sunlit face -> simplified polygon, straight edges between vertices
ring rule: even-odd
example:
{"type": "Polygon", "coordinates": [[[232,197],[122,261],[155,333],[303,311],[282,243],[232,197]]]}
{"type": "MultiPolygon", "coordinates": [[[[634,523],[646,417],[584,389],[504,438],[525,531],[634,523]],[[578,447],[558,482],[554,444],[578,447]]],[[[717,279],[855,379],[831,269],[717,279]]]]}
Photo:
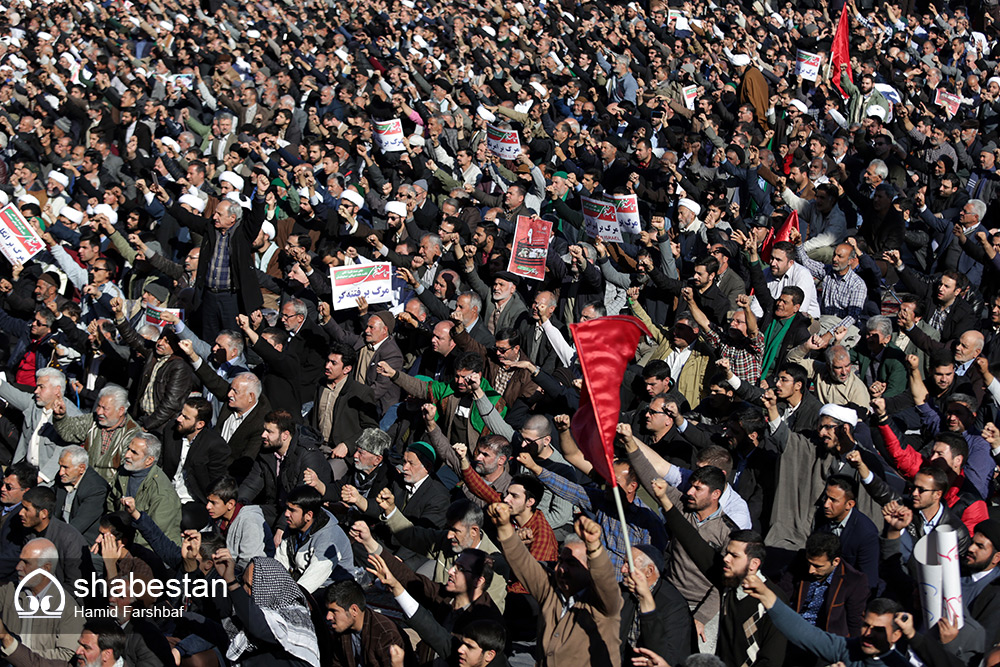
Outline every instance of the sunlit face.
{"type": "Polygon", "coordinates": [[[107,428],[118,424],[124,416],[126,409],[124,405],[118,406],[114,398],[110,395],[105,395],[99,399],[97,404],[94,410],[96,419],[101,427],[107,428]]]}
{"type": "Polygon", "coordinates": [[[345,610],[334,602],[327,603],[327,611],[326,618],[329,628],[334,632],[340,634],[347,632],[353,626],[360,611],[356,605],[352,605],[349,609],[345,610]]]}
{"type": "Polygon", "coordinates": [[[419,481],[428,475],[428,471],[415,453],[411,451],[407,451],[404,455],[404,459],[402,469],[402,473],[404,480],[407,484],[413,484],[419,481]]]}
{"type": "Polygon", "coordinates": [[[723,559],[723,576],[731,585],[740,582],[753,570],[755,570],[759,563],[755,564],[749,557],[746,552],[747,543],[734,540],[730,540],[724,552],[723,559]]]}
{"type": "Polygon", "coordinates": [[[772,251],[771,259],[769,264],[773,278],[782,278],[792,265],[794,261],[787,253],[779,249],[772,251]]]}

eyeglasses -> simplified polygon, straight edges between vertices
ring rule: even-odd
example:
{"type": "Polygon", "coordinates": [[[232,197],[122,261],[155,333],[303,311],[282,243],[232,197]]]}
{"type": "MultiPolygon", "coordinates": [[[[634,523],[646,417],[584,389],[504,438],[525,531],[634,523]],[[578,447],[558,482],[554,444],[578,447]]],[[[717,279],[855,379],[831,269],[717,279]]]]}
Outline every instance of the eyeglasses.
{"type": "Polygon", "coordinates": [[[495,347],[495,351],[500,354],[505,354],[514,348],[510,347],[503,348],[498,345],[496,346],[495,347]]]}
{"type": "Polygon", "coordinates": [[[914,486],[912,491],[920,495],[925,493],[929,493],[935,491],[935,489],[923,488],[924,487],[914,486]]]}
{"type": "Polygon", "coordinates": [[[288,314],[282,313],[279,317],[284,320],[290,319],[296,317],[301,317],[303,316],[296,313],[290,314],[288,314]]]}
{"type": "Polygon", "coordinates": [[[648,408],[644,411],[648,414],[658,414],[665,415],[669,414],[669,413],[665,411],[655,410],[651,408],[648,408]]]}

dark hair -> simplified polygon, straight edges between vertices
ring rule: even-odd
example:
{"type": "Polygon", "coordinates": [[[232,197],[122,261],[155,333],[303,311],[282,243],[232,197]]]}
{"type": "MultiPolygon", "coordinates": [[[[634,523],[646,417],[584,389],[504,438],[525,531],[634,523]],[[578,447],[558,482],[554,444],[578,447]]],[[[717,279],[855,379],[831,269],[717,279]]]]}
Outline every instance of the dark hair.
{"type": "Polygon", "coordinates": [[[854,480],[850,477],[845,475],[833,475],[826,479],[826,486],[833,486],[844,490],[846,500],[856,500],[858,490],[854,480]]]}
{"type": "Polygon", "coordinates": [[[506,644],[506,634],[504,626],[497,621],[488,619],[476,619],[463,626],[459,634],[465,638],[476,643],[484,651],[490,650],[499,653],[503,652],[506,644]]]}
{"type": "Polygon", "coordinates": [[[272,340],[272,348],[274,344],[286,346],[290,338],[289,334],[286,330],[275,327],[266,327],[261,333],[262,337],[264,335],[269,336],[272,340]]]}
{"type": "Polygon", "coordinates": [[[335,582],[327,589],[325,599],[326,605],[335,604],[346,611],[352,606],[357,606],[360,611],[365,611],[366,607],[366,600],[364,590],[357,581],[351,579],[335,582]]]}
{"type": "Polygon", "coordinates": [[[90,618],[85,621],[82,632],[88,632],[97,635],[99,651],[111,650],[113,657],[117,660],[123,656],[126,648],[126,636],[124,630],[113,620],[105,618],[90,618]]]}
{"type": "Polygon", "coordinates": [[[354,348],[338,341],[334,341],[329,344],[328,354],[334,354],[339,355],[344,366],[354,368],[357,364],[358,355],[354,348]]]}
{"type": "Polygon", "coordinates": [[[105,529],[117,539],[127,546],[133,544],[135,537],[135,529],[131,524],[131,519],[119,512],[104,514],[100,519],[99,523],[100,527],[105,529]]]}
{"type": "Polygon", "coordinates": [[[963,469],[969,458],[969,449],[968,444],[964,437],[960,434],[946,431],[942,431],[934,436],[933,442],[940,442],[947,445],[953,457],[961,455],[963,458],[963,469]]]}
{"type": "Polygon", "coordinates": [[[745,543],[745,553],[749,559],[758,559],[763,564],[766,552],[761,534],[756,531],[740,529],[732,531],[729,536],[729,541],[736,541],[745,543]]]}
{"type": "Polygon", "coordinates": [[[732,470],[733,462],[732,454],[724,447],[717,445],[710,445],[699,452],[697,456],[697,463],[703,463],[718,468],[728,477],[732,470]]]}
{"type": "Polygon", "coordinates": [[[275,424],[280,432],[285,432],[294,433],[296,427],[294,419],[288,411],[281,409],[277,409],[270,412],[265,415],[264,420],[265,424],[275,424]]]}
{"type": "Polygon", "coordinates": [[[918,470],[916,474],[931,477],[935,486],[935,490],[944,492],[949,488],[950,484],[947,472],[945,468],[941,463],[933,462],[921,466],[918,470]]]}
{"type": "Polygon", "coordinates": [[[193,408],[196,412],[196,421],[203,421],[207,427],[211,425],[213,411],[211,403],[205,398],[198,396],[192,396],[185,400],[184,405],[193,408]]]}
{"type": "Polygon", "coordinates": [[[696,482],[703,484],[708,487],[711,491],[717,491],[724,492],[726,484],[726,478],[722,470],[714,466],[704,466],[692,472],[688,481],[691,486],[696,482]]]}
{"type": "Polygon", "coordinates": [[[37,511],[46,510],[50,519],[55,519],[54,513],[57,506],[56,495],[52,489],[48,487],[35,486],[24,493],[22,498],[22,502],[29,502],[37,511]]]}
{"type": "Polygon", "coordinates": [[[467,498],[460,498],[449,505],[446,512],[445,525],[450,527],[457,523],[461,523],[467,526],[476,526],[482,529],[484,524],[484,514],[482,508],[477,505],[467,498]]]}
{"type": "Polygon", "coordinates": [[[808,536],[805,546],[805,553],[808,558],[816,558],[820,556],[825,556],[831,563],[836,558],[841,557],[841,542],[840,537],[831,533],[818,532],[808,536]]]}
{"type": "Polygon", "coordinates": [[[535,500],[535,509],[537,509],[545,490],[544,485],[534,475],[525,473],[513,476],[510,483],[511,485],[518,484],[524,488],[526,498],[535,500]]]}
{"type": "Polygon", "coordinates": [[[37,483],[39,472],[37,467],[27,462],[27,460],[25,460],[9,465],[3,477],[15,476],[20,487],[26,490],[35,487],[37,483]]]}
{"type": "MultiPolygon", "coordinates": [[[[898,613],[902,612],[904,608],[899,602],[886,598],[881,597],[870,600],[866,607],[866,613],[872,613],[879,616],[888,614],[894,617],[898,613]]],[[[893,627],[898,630],[899,628],[893,619],[893,627]]]]}
{"type": "Polygon", "coordinates": [[[229,475],[224,475],[215,482],[209,489],[205,496],[216,495],[224,503],[238,500],[239,486],[234,478],[229,475]]]}
{"type": "Polygon", "coordinates": [[[793,383],[801,383],[802,387],[802,394],[808,393],[809,383],[809,374],[803,366],[797,363],[787,362],[779,369],[779,373],[784,372],[788,374],[792,379],[793,383]]]}
{"type": "Polygon", "coordinates": [[[467,548],[462,550],[462,554],[471,554],[475,560],[468,573],[472,583],[476,582],[481,576],[484,580],[483,589],[488,589],[492,581],[494,574],[494,558],[484,551],[474,548],[467,548]]]}
{"type": "Polygon", "coordinates": [[[908,293],[898,295],[901,304],[906,303],[910,303],[914,304],[914,313],[915,317],[921,319],[925,316],[926,310],[925,302],[914,294],[908,293]]]}
{"type": "Polygon", "coordinates": [[[470,372],[482,374],[484,370],[484,360],[480,355],[474,352],[467,352],[459,358],[455,366],[456,371],[463,370],[472,371],[470,372]]]}
{"type": "Polygon", "coordinates": [[[522,337],[519,331],[513,328],[507,327],[497,331],[495,335],[495,340],[498,342],[502,340],[508,341],[510,347],[518,346],[522,344],[522,337]]]}
{"type": "Polygon", "coordinates": [[[285,503],[294,505],[300,508],[304,513],[308,512],[312,512],[315,518],[319,513],[323,505],[323,498],[319,491],[311,486],[305,485],[300,485],[289,492],[285,503]]]}
{"type": "Polygon", "coordinates": [[[642,369],[642,376],[644,380],[654,378],[661,381],[670,378],[670,366],[663,359],[655,359],[648,362],[642,369]]]}
{"type": "Polygon", "coordinates": [[[791,297],[793,304],[800,306],[803,304],[805,296],[803,290],[799,287],[792,285],[788,285],[783,288],[780,295],[787,295],[791,297]]]}
{"type": "Polygon", "coordinates": [[[708,255],[697,260],[694,267],[703,266],[707,273],[718,273],[720,266],[719,262],[713,255],[708,255]]]}
{"type": "Polygon", "coordinates": [[[731,417],[730,421],[738,422],[743,429],[748,434],[753,434],[762,435],[766,427],[766,423],[759,409],[750,407],[752,408],[746,408],[736,413],[731,417]]]}
{"type": "Polygon", "coordinates": [[[795,245],[787,241],[778,241],[772,247],[772,255],[774,250],[780,250],[786,254],[790,258],[795,259],[796,255],[796,249],[795,245]]]}

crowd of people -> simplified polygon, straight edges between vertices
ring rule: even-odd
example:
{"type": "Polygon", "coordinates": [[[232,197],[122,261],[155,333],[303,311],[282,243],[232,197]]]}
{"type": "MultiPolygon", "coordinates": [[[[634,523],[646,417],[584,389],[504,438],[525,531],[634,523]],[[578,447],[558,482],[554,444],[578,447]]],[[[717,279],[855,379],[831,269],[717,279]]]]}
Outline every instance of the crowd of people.
{"type": "Polygon", "coordinates": [[[1000,654],[1000,520],[997,516],[1000,384],[1000,78],[998,4],[728,1],[441,3],[428,0],[132,3],[10,0],[0,7],[0,204],[0,365],[0,659],[16,667],[429,666],[765,667],[814,665],[996,667],[1000,654]],[[572,328],[610,316],[630,316],[645,329],[623,375],[611,473],[574,439],[589,402],[572,328]],[[956,535],[962,592],[945,611],[923,608],[921,552],[930,535],[956,535]],[[389,264],[391,291],[347,301],[330,279],[333,268],[389,264]],[[597,234],[582,202],[636,196],[640,229],[597,234]],[[510,258],[519,224],[551,226],[542,274],[529,276],[510,258]],[[42,248],[28,258],[14,252],[34,237],[42,248]],[[516,134],[516,153],[494,142],[516,134]]]}

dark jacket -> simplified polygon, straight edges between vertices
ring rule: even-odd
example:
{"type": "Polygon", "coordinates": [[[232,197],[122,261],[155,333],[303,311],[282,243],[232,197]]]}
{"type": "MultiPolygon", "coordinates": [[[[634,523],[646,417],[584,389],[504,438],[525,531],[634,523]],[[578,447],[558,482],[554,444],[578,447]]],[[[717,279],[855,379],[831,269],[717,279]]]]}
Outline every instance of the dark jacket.
{"type": "Polygon", "coordinates": [[[198,385],[190,366],[186,360],[176,354],[172,355],[158,370],[153,387],[153,402],[155,407],[152,413],[142,416],[140,405],[152,377],[152,373],[159,359],[154,350],[157,343],[141,337],[126,319],[121,319],[116,325],[123,339],[135,353],[146,358],[141,377],[137,383],[133,406],[133,416],[146,430],[159,433],[172,426],[173,422],[180,414],[184,401],[198,385]]]}
{"type": "Polygon", "coordinates": [[[239,493],[240,502],[260,506],[268,523],[273,525],[276,518],[283,514],[286,495],[295,488],[303,484],[303,477],[306,469],[312,469],[323,483],[327,485],[332,484],[331,470],[326,458],[318,447],[319,443],[309,429],[300,426],[293,435],[279,469],[278,462],[274,451],[261,450],[257,456],[249,474],[240,486],[239,493]]]}
{"type": "MultiPolygon", "coordinates": [[[[239,480],[245,478],[253,464],[261,445],[261,436],[264,426],[264,416],[272,410],[266,396],[258,397],[257,404],[228,440],[229,452],[228,463],[231,474],[239,480]]],[[[221,434],[226,420],[235,413],[227,404],[227,394],[231,383],[219,377],[213,369],[203,362],[196,371],[197,377],[223,404],[214,429],[221,434]]]]}
{"type": "MultiPolygon", "coordinates": [[[[818,613],[815,625],[822,630],[846,637],[859,637],[866,603],[870,592],[869,583],[866,576],[842,560],[830,574],[831,579],[826,591],[823,603],[818,613]]],[[[800,614],[805,611],[808,592],[811,582],[808,578],[808,563],[804,556],[804,552],[800,552],[792,567],[781,578],[780,585],[788,598],[790,607],[800,614]]]]}
{"type": "MultiPolygon", "coordinates": [[[[945,344],[958,337],[967,330],[976,329],[979,323],[972,306],[962,298],[957,298],[954,303],[940,331],[940,341],[945,344]]],[[[934,300],[936,292],[936,282],[927,282],[911,268],[905,267],[899,273],[899,277],[908,291],[923,299],[926,305],[925,319],[929,321],[936,307],[934,300]]]]}
{"type": "MultiPolygon", "coordinates": [[[[879,580],[879,561],[880,557],[879,536],[879,531],[871,519],[855,507],[851,513],[840,536],[842,557],[843,561],[865,575],[871,588],[877,588],[879,580]]],[[[818,518],[815,531],[820,532],[832,533],[834,527],[829,522],[822,518],[818,518]]]]}
{"type": "MultiPolygon", "coordinates": [[[[72,502],[68,522],[71,526],[80,532],[89,544],[93,543],[98,533],[100,517],[105,513],[105,506],[110,487],[103,477],[92,468],[88,466],[81,479],[72,502]]],[[[62,517],[62,512],[68,492],[65,486],[58,484],[54,488],[56,495],[56,512],[58,516],[62,517]]]]}
{"type": "Polygon", "coordinates": [[[671,665],[679,665],[691,654],[692,634],[692,617],[686,601],[678,590],[661,576],[653,586],[652,592],[656,608],[649,613],[640,613],[638,606],[638,599],[626,590],[622,590],[623,606],[621,613],[622,665],[632,665],[631,657],[636,654],[629,642],[623,639],[628,637],[637,614],[639,618],[639,631],[637,647],[650,649],[662,657],[671,665]]]}
{"type": "Polygon", "coordinates": [[[261,380],[264,393],[274,409],[284,409],[297,418],[301,415],[303,383],[302,378],[304,369],[299,356],[292,349],[291,340],[280,352],[263,337],[260,337],[251,349],[264,361],[266,367],[257,366],[256,373],[261,380]]]}
{"type": "MultiPolygon", "coordinates": [[[[341,443],[348,445],[349,453],[353,456],[357,437],[365,428],[374,428],[378,426],[378,416],[371,387],[361,384],[351,377],[347,377],[333,406],[332,427],[326,444],[334,448],[341,443]]],[[[320,417],[319,413],[320,397],[324,387],[322,385],[316,390],[309,422],[312,428],[319,432],[320,417]]]]}
{"type": "MultiPolygon", "coordinates": [[[[365,383],[372,391],[377,402],[379,414],[384,415],[388,408],[400,401],[400,389],[387,377],[379,375],[376,370],[379,363],[384,360],[394,369],[401,370],[404,362],[402,353],[393,337],[391,335],[381,343],[375,352],[365,372],[365,383]]],[[[351,333],[340,326],[336,319],[332,318],[323,326],[332,339],[351,346],[358,351],[365,347],[366,343],[363,336],[351,333]]],[[[356,368],[354,375],[358,377],[356,368]]]]}
{"type": "MultiPolygon", "coordinates": [[[[252,209],[235,228],[230,231],[230,268],[231,284],[239,299],[240,312],[249,313],[261,308],[263,302],[255,271],[253,260],[253,243],[259,232],[265,216],[263,193],[258,193],[258,197],[252,201],[252,209]]],[[[206,279],[213,256],[221,234],[210,219],[187,211],[181,207],[179,203],[175,202],[168,209],[168,213],[181,224],[202,237],[201,252],[195,282],[194,306],[196,310],[200,306],[206,286],[206,279]]]]}
{"type": "MultiPolygon", "coordinates": [[[[361,649],[363,656],[363,664],[367,667],[391,667],[389,648],[392,644],[404,648],[409,648],[409,642],[393,619],[392,619],[367,607],[364,612],[364,618],[360,634],[361,649]]],[[[352,632],[347,632],[334,636],[332,649],[333,655],[332,666],[337,667],[358,667],[352,643],[352,632]]]]}
{"type": "MultiPolygon", "coordinates": [[[[208,491],[217,480],[226,474],[230,451],[230,447],[217,432],[206,426],[195,438],[190,445],[183,469],[188,490],[193,499],[200,504],[206,504],[208,491]]],[[[182,447],[182,436],[178,435],[174,427],[166,432],[163,442],[163,449],[159,463],[165,474],[172,480],[177,473],[182,447]]]]}

